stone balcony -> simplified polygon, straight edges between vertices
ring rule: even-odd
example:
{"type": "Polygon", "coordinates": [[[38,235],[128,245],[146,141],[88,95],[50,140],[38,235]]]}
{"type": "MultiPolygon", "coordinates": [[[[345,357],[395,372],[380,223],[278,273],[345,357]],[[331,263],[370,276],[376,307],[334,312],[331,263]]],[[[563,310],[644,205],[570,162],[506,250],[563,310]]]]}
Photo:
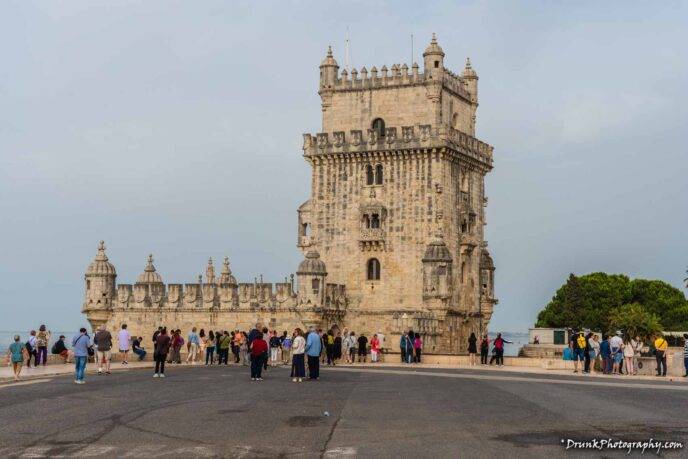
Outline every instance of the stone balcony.
{"type": "Polygon", "coordinates": [[[385,237],[384,229],[379,228],[365,228],[361,230],[359,240],[364,242],[375,241],[383,241],[385,237]]]}

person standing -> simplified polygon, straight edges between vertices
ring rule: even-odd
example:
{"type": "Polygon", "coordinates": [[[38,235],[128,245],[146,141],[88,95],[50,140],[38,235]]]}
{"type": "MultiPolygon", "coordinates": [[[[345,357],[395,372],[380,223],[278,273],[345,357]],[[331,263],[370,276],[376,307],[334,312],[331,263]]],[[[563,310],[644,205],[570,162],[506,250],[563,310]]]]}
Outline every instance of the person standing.
{"type": "Polygon", "coordinates": [[[8,349],[8,359],[12,366],[13,370],[14,379],[15,381],[19,380],[20,375],[23,363],[25,357],[26,349],[23,343],[21,343],[19,335],[15,335],[13,343],[11,343],[8,349]]]}
{"type": "Polygon", "coordinates": [[[188,354],[186,359],[186,363],[196,364],[196,361],[198,353],[200,342],[198,334],[196,332],[196,327],[193,327],[191,332],[188,335],[188,354]]]}
{"type": "Polygon", "coordinates": [[[333,364],[341,359],[342,355],[342,340],[341,333],[337,328],[337,331],[334,339],[333,352],[333,360],[334,360],[333,364]]]}
{"type": "Polygon", "coordinates": [[[501,333],[498,333],[494,341],[494,354],[490,361],[491,365],[493,360],[497,360],[496,361],[497,366],[503,366],[504,362],[503,358],[504,348],[505,343],[512,343],[506,340],[502,337],[501,333]]]}
{"type": "Polygon", "coordinates": [[[73,337],[72,340],[72,350],[74,355],[75,367],[75,384],[84,384],[85,371],[90,349],[92,345],[91,340],[85,328],[81,327],[80,330],[80,334],[73,337]]]}
{"type": "Polygon", "coordinates": [[[45,366],[47,363],[47,349],[51,334],[49,330],[48,332],[45,325],[40,325],[38,334],[36,336],[36,346],[37,354],[35,362],[37,367],[41,363],[45,366]]]}
{"type": "Polygon", "coordinates": [[[218,363],[220,365],[224,363],[224,365],[228,365],[229,349],[231,345],[231,338],[228,331],[226,329],[222,335],[220,342],[219,360],[218,363]]]}
{"type": "Polygon", "coordinates": [[[626,370],[626,374],[630,376],[635,373],[633,364],[634,356],[634,347],[631,342],[632,340],[626,335],[624,342],[623,351],[624,365],[626,370]]]}
{"type": "Polygon", "coordinates": [[[667,361],[666,352],[668,348],[668,344],[665,338],[659,335],[654,341],[656,361],[657,363],[657,376],[666,376],[667,370],[667,361]]]}
{"type": "Polygon", "coordinates": [[[274,329],[269,340],[270,354],[270,366],[277,366],[278,362],[279,352],[281,345],[280,337],[276,334],[278,333],[274,329]]]}
{"type": "Polygon", "coordinates": [[[320,336],[312,326],[306,340],[305,352],[307,355],[308,360],[309,378],[311,380],[319,380],[319,372],[320,356],[322,352],[322,341],[320,336]]]}
{"type": "Polygon", "coordinates": [[[593,333],[588,330],[585,335],[585,339],[584,362],[584,366],[583,373],[588,374],[590,373],[591,356],[591,352],[592,348],[590,343],[593,335],[593,333]]]}
{"type": "Polygon", "coordinates": [[[611,349],[608,337],[607,335],[603,335],[602,340],[599,346],[600,348],[600,354],[601,366],[603,374],[610,374],[612,370],[611,355],[611,349]]]}
{"type": "Polygon", "coordinates": [[[27,368],[31,368],[31,360],[33,356],[34,362],[34,367],[38,367],[37,358],[37,346],[36,331],[31,329],[28,340],[25,344],[25,348],[27,352],[27,368]]]}
{"type": "Polygon", "coordinates": [[[367,351],[367,346],[368,340],[366,336],[362,333],[358,338],[358,362],[361,363],[366,363],[367,351]]]}
{"type": "Polygon", "coordinates": [[[342,350],[346,363],[350,363],[349,354],[350,343],[349,338],[350,334],[346,328],[345,328],[343,333],[342,346],[342,350]]]}
{"type": "Polygon", "coordinates": [[[210,330],[206,339],[205,352],[205,365],[213,365],[213,360],[216,343],[215,342],[215,336],[214,331],[210,330]]]}
{"type": "Polygon", "coordinates": [[[633,365],[634,372],[632,373],[635,375],[637,374],[639,367],[638,362],[639,364],[639,357],[640,359],[643,344],[642,341],[637,334],[634,339],[631,340],[631,344],[634,350],[633,365]]]}
{"type": "Polygon", "coordinates": [[[684,366],[685,372],[684,377],[688,377],[688,334],[684,332],[683,336],[684,340],[684,350],[683,354],[684,360],[684,366]]]}
{"type": "MultiPolygon", "coordinates": [[[[262,334],[262,338],[265,343],[267,349],[269,350],[270,345],[269,340],[270,339],[269,330],[267,327],[263,327],[262,334]]],[[[268,355],[269,351],[266,351],[265,356],[266,357],[262,359],[263,365],[263,370],[267,371],[268,369],[268,355]]]]}
{"type": "Polygon", "coordinates": [[[486,365],[488,364],[489,342],[489,338],[487,334],[484,334],[481,340],[480,346],[481,360],[481,365],[486,365]]]}
{"type": "MultiPolygon", "coordinates": [[[[469,366],[476,366],[477,342],[477,338],[474,332],[471,333],[468,340],[469,366]]],[[[481,364],[482,362],[482,354],[481,356],[481,364]]]]}
{"type": "Polygon", "coordinates": [[[96,355],[98,366],[98,375],[102,374],[103,370],[103,363],[107,375],[111,374],[110,370],[110,366],[112,343],[112,334],[107,330],[104,323],[94,337],[94,342],[97,347],[97,351],[96,355]]]}
{"type": "Polygon", "coordinates": [[[400,340],[400,349],[404,358],[403,363],[411,363],[413,360],[413,344],[408,332],[404,332],[400,340]]]}
{"type": "Polygon", "coordinates": [[[600,350],[600,344],[598,338],[596,334],[591,333],[591,336],[589,340],[590,349],[589,354],[590,352],[590,359],[592,363],[591,369],[597,372],[596,366],[599,362],[600,350]]]}
{"type": "Polygon", "coordinates": [[[284,331],[283,337],[281,341],[282,353],[282,360],[285,365],[289,364],[291,360],[291,351],[293,343],[293,337],[289,337],[287,331],[284,331]]]}
{"type": "Polygon", "coordinates": [[[58,341],[56,341],[52,347],[51,352],[54,355],[59,355],[62,359],[64,363],[69,363],[69,351],[64,343],[65,337],[64,335],[60,335],[58,341]]]}
{"type": "Polygon", "coordinates": [[[291,346],[292,360],[292,382],[302,382],[305,375],[305,360],[304,356],[306,345],[306,341],[303,336],[303,332],[300,328],[296,328],[293,341],[291,346]]]}
{"type": "Polygon", "coordinates": [[[248,349],[248,343],[249,341],[248,336],[245,332],[241,332],[241,340],[240,349],[241,363],[244,367],[249,365],[248,349]]]}
{"type": "Polygon", "coordinates": [[[570,345],[572,346],[572,350],[574,362],[574,373],[578,372],[579,361],[584,361],[586,352],[586,342],[585,337],[583,331],[578,331],[580,332],[576,332],[570,341],[570,345]]]}
{"type": "Polygon", "coordinates": [[[154,351],[155,369],[154,378],[165,378],[165,364],[171,344],[171,337],[167,334],[167,330],[164,326],[156,337],[154,351]]]}
{"type": "Polygon", "coordinates": [[[413,345],[415,356],[415,362],[417,363],[421,363],[421,355],[423,346],[423,342],[420,333],[416,333],[415,336],[414,340],[413,345]]]}
{"type": "Polygon", "coordinates": [[[374,334],[370,341],[371,353],[371,362],[375,363],[378,362],[378,355],[380,350],[379,345],[379,341],[377,335],[378,334],[374,334]]]}
{"type": "Polygon", "coordinates": [[[118,333],[118,346],[120,354],[121,359],[121,363],[124,365],[128,364],[127,355],[130,343],[130,335],[127,329],[127,324],[122,324],[120,331],[118,333]]]}
{"type": "Polygon", "coordinates": [[[251,381],[263,381],[262,373],[264,362],[266,358],[268,350],[268,346],[266,342],[263,338],[262,332],[259,332],[251,344],[250,348],[251,354],[251,381]]]}
{"type": "Polygon", "coordinates": [[[132,352],[138,356],[138,361],[142,361],[144,360],[147,353],[141,345],[142,339],[142,337],[135,337],[132,341],[132,352]]]}
{"type": "Polygon", "coordinates": [[[623,341],[621,337],[622,334],[621,331],[617,331],[615,335],[609,339],[610,349],[610,356],[612,361],[612,365],[611,374],[620,374],[620,364],[622,363],[623,355],[623,341]]]}

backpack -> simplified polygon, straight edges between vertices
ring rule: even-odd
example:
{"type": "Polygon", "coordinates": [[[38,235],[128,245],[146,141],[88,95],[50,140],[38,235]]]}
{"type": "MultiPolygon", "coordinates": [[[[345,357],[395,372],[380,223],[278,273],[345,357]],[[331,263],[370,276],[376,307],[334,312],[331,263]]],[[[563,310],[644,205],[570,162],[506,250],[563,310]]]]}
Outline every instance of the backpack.
{"type": "Polygon", "coordinates": [[[586,347],[586,340],[585,338],[581,333],[577,338],[576,340],[577,344],[580,349],[585,349],[586,347]]]}

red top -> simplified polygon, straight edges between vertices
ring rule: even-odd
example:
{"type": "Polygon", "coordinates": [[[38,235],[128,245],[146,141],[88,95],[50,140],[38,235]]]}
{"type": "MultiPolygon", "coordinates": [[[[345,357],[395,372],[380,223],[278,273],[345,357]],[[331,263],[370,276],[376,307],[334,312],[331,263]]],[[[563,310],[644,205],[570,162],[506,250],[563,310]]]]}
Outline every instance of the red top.
{"type": "Polygon", "coordinates": [[[371,341],[371,349],[377,351],[375,352],[379,351],[379,340],[375,337],[373,337],[371,341]]]}
{"type": "Polygon", "coordinates": [[[262,339],[256,339],[252,342],[251,349],[251,355],[254,356],[259,356],[264,353],[267,352],[268,348],[267,343],[262,339]]]}

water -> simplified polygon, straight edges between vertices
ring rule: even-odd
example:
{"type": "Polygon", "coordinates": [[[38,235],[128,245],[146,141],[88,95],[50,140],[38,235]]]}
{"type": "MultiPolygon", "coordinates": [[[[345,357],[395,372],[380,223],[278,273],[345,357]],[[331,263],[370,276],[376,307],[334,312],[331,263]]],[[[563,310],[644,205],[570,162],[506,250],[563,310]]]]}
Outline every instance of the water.
{"type": "MultiPolygon", "coordinates": [[[[524,345],[528,343],[529,336],[528,332],[502,332],[503,338],[514,343],[505,345],[504,356],[517,356],[520,348],[524,345]]],[[[0,353],[5,353],[9,345],[13,342],[13,338],[15,334],[19,334],[23,343],[29,338],[29,332],[5,331],[0,331],[0,353]]],[[[54,342],[58,339],[60,335],[66,335],[65,344],[69,349],[72,337],[78,332],[76,331],[67,332],[61,331],[53,331],[48,348],[49,351],[54,342]]],[[[497,333],[489,333],[490,342],[495,339],[497,333]]]]}
{"type": "MultiPolygon", "coordinates": [[[[518,356],[518,353],[522,346],[528,344],[529,338],[529,332],[501,332],[504,339],[513,342],[505,344],[504,353],[505,356],[518,356]]],[[[490,353],[492,349],[492,342],[496,337],[497,332],[490,332],[488,336],[490,340],[490,353]]]]}
{"type": "MultiPolygon", "coordinates": [[[[0,331],[0,355],[5,353],[17,334],[21,337],[21,342],[25,343],[28,339],[30,335],[28,331],[0,331]]],[[[74,335],[78,333],[78,327],[75,331],[68,332],[60,331],[51,331],[51,337],[48,346],[49,353],[54,342],[58,340],[60,335],[65,335],[65,344],[68,349],[71,348],[71,340],[74,335]]]]}

